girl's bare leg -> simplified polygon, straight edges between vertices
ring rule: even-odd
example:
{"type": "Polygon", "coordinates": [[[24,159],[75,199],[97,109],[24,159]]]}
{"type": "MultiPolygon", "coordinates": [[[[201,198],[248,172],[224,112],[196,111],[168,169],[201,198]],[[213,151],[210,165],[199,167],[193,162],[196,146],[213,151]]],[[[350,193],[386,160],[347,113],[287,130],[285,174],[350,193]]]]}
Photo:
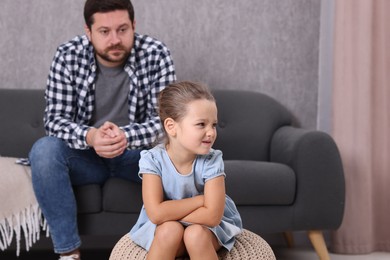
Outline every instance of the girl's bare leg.
{"type": "Polygon", "coordinates": [[[160,260],[163,259],[175,259],[175,257],[184,254],[185,250],[183,240],[184,228],[179,222],[175,221],[169,221],[157,226],[152,244],[147,256],[147,260],[151,260],[156,259],[160,260]]]}
{"type": "Polygon", "coordinates": [[[221,247],[219,244],[217,239],[213,233],[207,228],[203,226],[199,225],[191,225],[184,230],[184,243],[191,260],[207,260],[218,259],[217,252],[221,247]]]}

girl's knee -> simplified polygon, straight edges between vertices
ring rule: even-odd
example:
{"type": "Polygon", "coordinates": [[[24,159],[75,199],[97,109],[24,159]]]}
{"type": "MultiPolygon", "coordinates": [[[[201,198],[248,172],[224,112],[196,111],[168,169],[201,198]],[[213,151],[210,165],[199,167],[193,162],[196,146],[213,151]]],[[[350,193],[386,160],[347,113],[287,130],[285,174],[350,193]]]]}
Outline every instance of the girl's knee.
{"type": "Polygon", "coordinates": [[[218,241],[213,232],[206,227],[199,225],[193,225],[186,228],[184,234],[184,243],[186,248],[189,255],[195,258],[217,259],[216,251],[218,251],[220,247],[218,241]]]}
{"type": "Polygon", "coordinates": [[[170,221],[162,224],[158,226],[156,230],[154,239],[162,242],[165,244],[176,244],[183,240],[184,227],[178,222],[176,221],[170,221]]]}
{"type": "Polygon", "coordinates": [[[205,242],[209,242],[211,237],[211,231],[207,228],[201,225],[197,225],[195,224],[186,228],[184,232],[184,241],[187,247],[188,246],[195,245],[199,245],[199,243],[205,242]]]}

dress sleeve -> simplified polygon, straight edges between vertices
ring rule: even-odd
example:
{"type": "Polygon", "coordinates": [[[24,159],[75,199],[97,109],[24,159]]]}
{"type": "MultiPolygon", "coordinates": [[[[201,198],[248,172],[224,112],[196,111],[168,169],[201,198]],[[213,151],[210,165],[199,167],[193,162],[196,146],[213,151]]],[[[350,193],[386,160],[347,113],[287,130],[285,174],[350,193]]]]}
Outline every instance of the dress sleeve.
{"type": "Polygon", "coordinates": [[[140,154],[141,156],[139,162],[139,171],[138,175],[142,180],[142,174],[153,174],[157,175],[161,177],[161,165],[154,154],[151,151],[147,150],[143,150],[140,154]]]}
{"type": "Polygon", "coordinates": [[[205,159],[203,173],[203,178],[204,182],[206,182],[211,179],[221,176],[225,176],[226,178],[226,175],[224,171],[224,164],[222,156],[222,152],[219,150],[212,150],[206,157],[205,159]]]}

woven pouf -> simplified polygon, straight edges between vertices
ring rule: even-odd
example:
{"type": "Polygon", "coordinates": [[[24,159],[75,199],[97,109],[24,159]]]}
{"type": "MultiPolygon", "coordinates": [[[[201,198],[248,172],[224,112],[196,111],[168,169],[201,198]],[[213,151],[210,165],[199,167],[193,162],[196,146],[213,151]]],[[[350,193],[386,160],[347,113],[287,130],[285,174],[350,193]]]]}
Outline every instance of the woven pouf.
{"type": "MultiPolygon", "coordinates": [[[[274,254],[270,246],[266,241],[256,234],[248,230],[244,229],[242,233],[236,237],[236,241],[234,246],[230,252],[223,249],[218,252],[219,259],[224,260],[253,259],[272,260],[276,259],[274,254]]],[[[117,242],[112,251],[109,260],[133,260],[137,259],[142,260],[146,259],[147,251],[141,247],[135,244],[130,238],[128,234],[126,234],[117,242]]]]}

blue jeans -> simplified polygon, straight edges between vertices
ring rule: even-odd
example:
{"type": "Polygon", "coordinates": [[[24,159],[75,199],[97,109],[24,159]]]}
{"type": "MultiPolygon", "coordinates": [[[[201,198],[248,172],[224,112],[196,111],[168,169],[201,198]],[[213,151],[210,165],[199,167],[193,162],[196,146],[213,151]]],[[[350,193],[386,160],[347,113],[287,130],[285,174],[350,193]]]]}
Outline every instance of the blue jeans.
{"type": "Polygon", "coordinates": [[[83,150],[72,149],[62,140],[55,137],[43,137],[36,142],[31,149],[29,157],[31,165],[33,186],[36,197],[48,224],[54,247],[54,251],[59,254],[69,252],[81,246],[81,240],[78,233],[77,222],[77,211],[76,202],[72,186],[91,184],[103,184],[109,177],[114,176],[124,178],[131,181],[142,182],[138,176],[138,164],[140,156],[140,150],[127,150],[121,155],[115,158],[107,159],[98,156],[93,149],[83,150]]]}

